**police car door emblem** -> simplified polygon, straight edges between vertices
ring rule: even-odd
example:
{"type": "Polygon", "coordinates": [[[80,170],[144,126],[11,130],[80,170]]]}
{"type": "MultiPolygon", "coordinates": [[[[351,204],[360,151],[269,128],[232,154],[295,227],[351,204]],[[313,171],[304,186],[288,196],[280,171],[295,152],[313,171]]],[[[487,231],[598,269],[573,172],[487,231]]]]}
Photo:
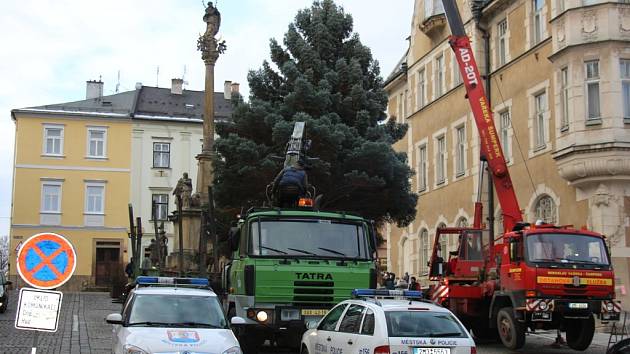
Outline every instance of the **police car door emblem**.
{"type": "Polygon", "coordinates": [[[436,343],[436,340],[432,338],[430,340],[430,344],[433,345],[437,344],[436,343]]]}

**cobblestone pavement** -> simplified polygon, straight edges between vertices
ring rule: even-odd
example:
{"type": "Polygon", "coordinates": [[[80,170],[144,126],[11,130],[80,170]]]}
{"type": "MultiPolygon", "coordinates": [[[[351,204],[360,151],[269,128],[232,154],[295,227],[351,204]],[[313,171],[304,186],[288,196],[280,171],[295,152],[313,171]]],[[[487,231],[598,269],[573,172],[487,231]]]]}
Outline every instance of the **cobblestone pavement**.
{"type": "MultiPolygon", "coordinates": [[[[104,322],[105,316],[111,313],[120,311],[120,304],[114,304],[107,293],[63,293],[62,308],[57,333],[39,332],[37,353],[72,353],[111,353],[111,326],[104,322]]],[[[11,291],[8,310],[4,314],[0,314],[0,353],[30,353],[33,345],[36,332],[15,329],[14,325],[18,296],[18,291],[11,291]]]]}

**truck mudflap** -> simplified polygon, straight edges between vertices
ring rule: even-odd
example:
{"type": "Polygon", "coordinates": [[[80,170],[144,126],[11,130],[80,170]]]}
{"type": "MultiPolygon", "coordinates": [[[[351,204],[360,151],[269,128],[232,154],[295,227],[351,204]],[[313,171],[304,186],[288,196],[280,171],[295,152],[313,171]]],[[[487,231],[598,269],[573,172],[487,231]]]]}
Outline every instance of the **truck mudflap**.
{"type": "Polygon", "coordinates": [[[620,320],[621,306],[620,300],[600,300],[578,299],[562,300],[538,298],[527,298],[525,304],[525,309],[531,316],[531,321],[551,321],[557,316],[568,319],[576,319],[587,318],[592,314],[598,315],[602,321],[616,321],[620,320]]]}

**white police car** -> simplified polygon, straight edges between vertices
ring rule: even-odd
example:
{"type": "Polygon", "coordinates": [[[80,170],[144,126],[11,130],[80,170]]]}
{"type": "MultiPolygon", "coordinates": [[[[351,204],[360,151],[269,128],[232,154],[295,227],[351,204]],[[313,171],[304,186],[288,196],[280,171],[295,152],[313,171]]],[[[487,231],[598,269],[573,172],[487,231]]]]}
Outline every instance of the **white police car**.
{"type": "Polygon", "coordinates": [[[113,325],[113,352],[117,354],[179,353],[197,353],[242,354],[237,340],[230,328],[215,293],[210,289],[207,279],[193,278],[140,277],[136,279],[137,286],[130,294],[121,313],[109,314],[105,320],[113,325]]]}
{"type": "Polygon", "coordinates": [[[459,320],[447,309],[422,299],[420,291],[398,291],[363,289],[352,291],[355,298],[338,303],[318,324],[316,328],[310,329],[303,335],[301,354],[349,354],[353,353],[370,354],[476,354],[476,348],[472,337],[459,320]]]}

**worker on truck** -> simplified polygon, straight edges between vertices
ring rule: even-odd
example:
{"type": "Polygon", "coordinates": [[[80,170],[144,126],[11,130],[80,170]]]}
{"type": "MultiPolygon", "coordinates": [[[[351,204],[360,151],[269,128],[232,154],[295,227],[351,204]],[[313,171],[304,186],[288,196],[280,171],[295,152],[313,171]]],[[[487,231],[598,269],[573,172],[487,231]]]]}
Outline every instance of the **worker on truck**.
{"type": "Polygon", "coordinates": [[[299,159],[296,166],[291,165],[284,168],[275,178],[273,184],[273,192],[277,199],[279,207],[291,207],[296,205],[299,198],[305,196],[308,186],[307,174],[304,168],[304,161],[299,159]]]}

